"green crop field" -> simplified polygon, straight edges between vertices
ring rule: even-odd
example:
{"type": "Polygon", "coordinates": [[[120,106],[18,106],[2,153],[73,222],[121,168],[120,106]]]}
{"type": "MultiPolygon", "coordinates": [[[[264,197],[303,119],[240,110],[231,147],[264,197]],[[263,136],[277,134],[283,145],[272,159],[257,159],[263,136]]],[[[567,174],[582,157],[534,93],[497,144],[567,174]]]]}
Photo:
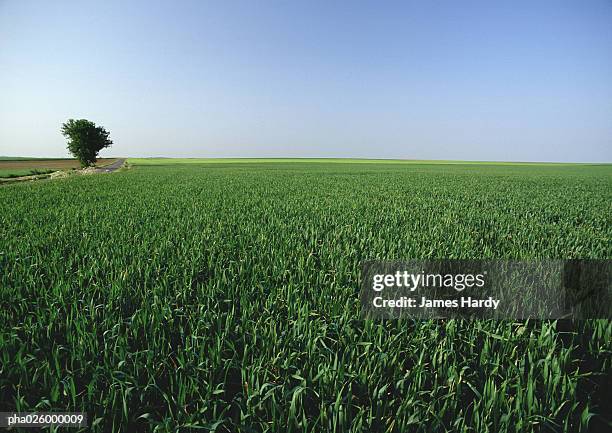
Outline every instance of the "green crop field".
{"type": "Polygon", "coordinates": [[[198,165],[207,164],[212,164],[245,163],[249,164],[270,163],[311,163],[372,164],[403,164],[426,165],[434,164],[455,165],[504,166],[571,166],[602,165],[600,164],[572,163],[540,162],[492,162],[470,161],[436,160],[384,159],[358,159],[336,158],[158,158],[154,157],[152,158],[130,158],[128,162],[139,165],[159,165],[194,164],[198,165]]]}
{"type": "Polygon", "coordinates": [[[0,186],[0,411],[85,410],[93,431],[131,431],[302,432],[522,432],[603,431],[610,427],[612,408],[612,325],[609,320],[569,321],[375,321],[361,319],[358,299],[360,262],[366,259],[446,258],[610,258],[612,254],[612,165],[446,163],[264,160],[186,161],[133,159],[131,169],[115,173],[0,186]]]}

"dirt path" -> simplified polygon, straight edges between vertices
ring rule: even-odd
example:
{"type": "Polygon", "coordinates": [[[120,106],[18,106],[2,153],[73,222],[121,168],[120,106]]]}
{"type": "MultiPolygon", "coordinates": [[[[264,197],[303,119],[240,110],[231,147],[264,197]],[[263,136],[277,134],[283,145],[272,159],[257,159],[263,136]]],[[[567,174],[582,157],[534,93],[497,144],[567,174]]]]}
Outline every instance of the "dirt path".
{"type": "Polygon", "coordinates": [[[96,168],[96,172],[112,172],[118,169],[124,164],[125,160],[126,159],[117,159],[116,161],[111,164],[102,167],[98,167],[96,168]]]}

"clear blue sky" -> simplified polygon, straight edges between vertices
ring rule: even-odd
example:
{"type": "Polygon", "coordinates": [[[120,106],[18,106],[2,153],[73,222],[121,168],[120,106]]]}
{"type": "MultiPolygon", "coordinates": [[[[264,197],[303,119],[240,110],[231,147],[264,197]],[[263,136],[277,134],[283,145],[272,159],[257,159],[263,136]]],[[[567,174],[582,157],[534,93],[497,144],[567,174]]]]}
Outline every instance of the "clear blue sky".
{"type": "Polygon", "coordinates": [[[206,157],[225,156],[358,157],[487,160],[576,161],[612,162],[612,1],[424,1],[415,2],[345,1],[223,1],[213,2],[181,1],[56,1],[0,0],[0,155],[67,156],[59,127],[67,118],[87,118],[107,127],[116,144],[102,155],[206,157]]]}

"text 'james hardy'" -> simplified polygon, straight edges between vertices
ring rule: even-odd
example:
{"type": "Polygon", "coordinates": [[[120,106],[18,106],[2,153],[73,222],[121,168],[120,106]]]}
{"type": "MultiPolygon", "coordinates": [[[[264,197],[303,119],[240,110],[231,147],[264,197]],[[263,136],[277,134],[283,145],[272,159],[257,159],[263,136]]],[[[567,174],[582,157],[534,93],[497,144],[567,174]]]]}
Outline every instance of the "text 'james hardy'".
{"type": "Polygon", "coordinates": [[[404,296],[397,299],[384,299],[381,297],[375,297],[372,302],[375,308],[463,308],[490,308],[497,309],[501,301],[490,297],[486,299],[480,299],[468,297],[462,297],[458,299],[429,299],[422,296],[419,303],[417,299],[404,296]]]}

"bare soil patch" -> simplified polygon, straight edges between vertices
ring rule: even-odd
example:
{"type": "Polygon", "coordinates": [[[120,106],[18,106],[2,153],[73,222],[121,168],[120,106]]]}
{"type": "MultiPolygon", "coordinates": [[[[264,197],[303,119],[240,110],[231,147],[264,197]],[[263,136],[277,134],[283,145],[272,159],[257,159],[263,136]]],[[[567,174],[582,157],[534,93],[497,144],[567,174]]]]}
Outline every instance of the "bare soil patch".
{"type": "MultiPolygon", "coordinates": [[[[60,170],[63,169],[80,168],[80,163],[74,159],[51,159],[47,160],[8,160],[6,161],[0,160],[0,170],[9,169],[56,169],[60,170]]],[[[118,160],[116,158],[102,158],[97,161],[96,166],[101,166],[111,164],[118,160]]]]}

